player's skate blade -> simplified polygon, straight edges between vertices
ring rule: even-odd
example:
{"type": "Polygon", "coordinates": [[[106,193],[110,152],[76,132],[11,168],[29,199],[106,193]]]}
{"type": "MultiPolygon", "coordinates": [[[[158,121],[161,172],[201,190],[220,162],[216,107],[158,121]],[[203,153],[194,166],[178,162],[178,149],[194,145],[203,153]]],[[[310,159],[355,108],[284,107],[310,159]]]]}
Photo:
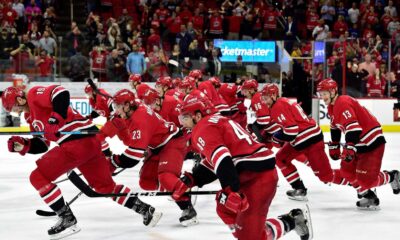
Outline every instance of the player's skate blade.
{"type": "Polygon", "coordinates": [[[369,189],[368,193],[363,196],[361,200],[357,201],[356,205],[358,210],[372,211],[376,211],[380,210],[379,204],[380,204],[379,198],[377,197],[375,192],[370,190],[369,189]]]}
{"type": "Polygon", "coordinates": [[[197,213],[193,207],[188,207],[190,208],[186,209],[182,212],[182,216],[179,219],[180,222],[182,226],[186,227],[195,225],[199,223],[198,219],[197,218],[197,213]]]}
{"type": "Polygon", "coordinates": [[[394,178],[392,182],[390,184],[392,188],[394,194],[396,194],[396,195],[400,193],[400,175],[399,171],[396,170],[392,171],[392,173],[394,178]]]}
{"type": "Polygon", "coordinates": [[[301,240],[309,240],[313,239],[313,231],[311,217],[310,211],[308,206],[307,204],[305,209],[296,209],[292,210],[289,214],[290,215],[294,218],[295,222],[295,227],[294,229],[296,233],[300,236],[301,240]]]}
{"type": "Polygon", "coordinates": [[[289,199],[297,201],[301,201],[306,202],[308,201],[307,194],[307,190],[303,189],[294,189],[292,190],[288,190],[286,193],[289,199]]]}
{"type": "Polygon", "coordinates": [[[158,222],[162,216],[162,214],[161,212],[157,212],[155,208],[153,207],[149,207],[149,208],[143,216],[143,224],[149,227],[154,227],[158,222]]]}
{"type": "Polygon", "coordinates": [[[76,224],[72,226],[57,234],[49,235],[51,240],[53,240],[62,239],[77,233],[81,230],[76,224]]]}

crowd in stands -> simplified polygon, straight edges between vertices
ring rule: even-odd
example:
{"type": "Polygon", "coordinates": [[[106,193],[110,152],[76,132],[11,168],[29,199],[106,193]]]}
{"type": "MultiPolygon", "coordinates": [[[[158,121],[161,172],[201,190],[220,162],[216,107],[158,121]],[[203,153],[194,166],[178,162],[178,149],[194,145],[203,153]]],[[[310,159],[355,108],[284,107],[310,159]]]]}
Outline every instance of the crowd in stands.
{"type": "MultiPolygon", "coordinates": [[[[71,23],[70,31],[62,39],[69,65],[64,73],[74,81],[81,81],[88,76],[89,68],[93,75],[101,81],[127,81],[129,74],[138,73],[142,75],[145,81],[153,81],[159,77],[167,75],[174,76],[187,74],[191,69],[201,69],[205,75],[224,75],[223,80],[233,82],[245,71],[239,55],[237,63],[225,64],[220,61],[221,51],[213,46],[213,39],[220,38],[232,40],[284,40],[286,49],[292,57],[298,58],[304,70],[315,83],[330,76],[341,84],[345,75],[348,93],[357,96],[382,97],[390,92],[388,82],[400,79],[400,25],[398,16],[400,1],[390,0],[244,0],[218,0],[214,1],[192,0],[87,0],[87,16],[85,24],[79,25],[75,22],[71,23]],[[313,64],[311,59],[312,49],[312,41],[326,41],[326,64],[313,64]],[[228,76],[223,72],[227,69],[234,69],[233,73],[228,76]],[[347,72],[342,75],[342,68],[347,72]]],[[[45,79],[51,77],[57,55],[57,37],[54,33],[57,4],[55,0],[8,1],[2,0],[0,6],[1,33],[0,40],[0,60],[14,64],[13,71],[22,72],[26,71],[24,61],[28,59],[35,59],[34,64],[40,71],[40,77],[45,79]]],[[[268,75],[268,70],[260,64],[259,81],[263,81],[260,76],[268,75]]],[[[0,70],[3,74],[10,65],[2,64],[0,70]]]]}

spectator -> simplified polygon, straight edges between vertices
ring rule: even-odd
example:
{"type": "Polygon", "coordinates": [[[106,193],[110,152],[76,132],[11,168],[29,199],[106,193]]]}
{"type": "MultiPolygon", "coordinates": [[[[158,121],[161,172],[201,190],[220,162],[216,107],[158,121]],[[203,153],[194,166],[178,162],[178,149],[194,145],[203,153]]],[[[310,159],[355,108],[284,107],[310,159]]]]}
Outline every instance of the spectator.
{"type": "Polygon", "coordinates": [[[147,49],[153,49],[151,48],[155,45],[156,46],[160,46],[161,44],[161,40],[160,35],[156,33],[155,29],[151,28],[150,29],[150,34],[148,38],[147,39],[147,49]]]}
{"type": "Polygon", "coordinates": [[[117,23],[120,29],[121,29],[126,26],[126,24],[132,20],[134,19],[128,14],[128,11],[125,7],[124,9],[123,7],[121,16],[118,17],[118,21],[117,23]]]}
{"type": "Polygon", "coordinates": [[[35,0],[31,0],[29,5],[25,8],[25,15],[27,18],[28,28],[26,29],[30,30],[31,28],[31,23],[36,22],[40,22],[41,16],[42,16],[42,12],[41,10],[36,4],[35,0]]]}
{"type": "Polygon", "coordinates": [[[40,74],[37,78],[36,76],[36,81],[50,82],[54,81],[54,79],[52,75],[52,71],[54,62],[53,58],[49,55],[47,54],[46,50],[42,49],[40,52],[40,55],[37,57],[36,62],[36,66],[39,67],[40,74]]]}
{"type": "MultiPolygon", "coordinates": [[[[238,40],[241,26],[241,22],[243,18],[240,12],[236,12],[236,10],[233,10],[233,15],[228,17],[227,18],[229,27],[228,28],[228,34],[227,39],[232,40],[238,40]]],[[[267,25],[270,27],[272,26],[272,23],[271,23],[267,25]]],[[[268,31],[270,30],[265,30],[268,31]]]]}
{"type": "Polygon", "coordinates": [[[398,20],[398,17],[393,17],[393,20],[388,24],[387,29],[389,36],[389,37],[393,37],[396,32],[397,32],[399,28],[400,30],[400,24],[398,20]]]}
{"type": "Polygon", "coordinates": [[[264,24],[263,29],[264,29],[263,36],[264,39],[269,39],[272,37],[273,33],[275,33],[277,29],[277,25],[278,19],[281,15],[281,13],[276,9],[274,5],[269,5],[266,11],[264,11],[263,20],[264,24]]]}
{"type": "Polygon", "coordinates": [[[56,17],[55,11],[54,7],[48,7],[45,12],[43,16],[43,25],[41,27],[42,31],[45,27],[46,26],[51,26],[49,27],[53,28],[55,27],[56,17]]]}
{"type": "Polygon", "coordinates": [[[338,37],[346,32],[348,29],[347,23],[345,21],[344,16],[340,15],[339,14],[338,19],[335,23],[333,29],[335,38],[336,37],[338,37]]]}
{"type": "Polygon", "coordinates": [[[118,51],[119,50],[116,49],[112,50],[110,55],[107,58],[106,63],[107,75],[107,79],[112,82],[121,82],[126,81],[127,77],[128,77],[126,72],[125,63],[126,65],[124,58],[120,56],[118,51]]]}
{"type": "Polygon", "coordinates": [[[68,53],[69,56],[73,56],[76,52],[76,50],[78,47],[82,47],[79,49],[82,49],[84,42],[84,38],[81,32],[75,22],[75,25],[72,23],[72,31],[67,33],[66,37],[68,53]]]}
{"type": "Polygon", "coordinates": [[[362,94],[366,94],[367,92],[366,85],[369,78],[374,76],[376,72],[376,64],[370,61],[372,60],[372,59],[370,54],[366,54],[364,58],[365,58],[365,61],[361,63],[360,62],[359,69],[357,69],[361,72],[362,70],[366,70],[368,72],[368,76],[366,76],[362,79],[361,90],[362,94]]]}
{"type": "Polygon", "coordinates": [[[219,10],[213,10],[209,18],[209,23],[208,32],[209,38],[214,39],[218,39],[222,38],[223,32],[223,18],[218,11],[219,10]]]}
{"type": "Polygon", "coordinates": [[[364,69],[363,68],[360,72],[358,65],[355,63],[349,62],[347,63],[346,80],[346,94],[357,98],[362,96],[360,89],[363,79],[369,75],[369,73],[364,69]]]}
{"type": "Polygon", "coordinates": [[[168,61],[167,57],[162,50],[160,50],[158,46],[153,46],[153,50],[152,51],[148,53],[149,65],[148,70],[151,75],[155,78],[168,75],[167,74],[167,67],[168,61]]]}
{"type": "Polygon", "coordinates": [[[121,34],[120,29],[117,23],[113,19],[111,27],[108,29],[107,33],[107,37],[108,41],[110,44],[110,48],[113,49],[116,47],[116,43],[118,38],[120,38],[121,34]]]}
{"type": "Polygon", "coordinates": [[[49,55],[54,56],[57,52],[57,45],[55,39],[51,38],[49,33],[48,31],[44,31],[43,33],[43,37],[39,40],[39,45],[40,49],[45,50],[49,55]]]}
{"type": "Polygon", "coordinates": [[[367,96],[369,97],[373,97],[382,98],[384,95],[386,86],[386,82],[379,69],[375,69],[375,74],[368,77],[366,86],[367,88],[367,96]]]}
{"type": "Polygon", "coordinates": [[[70,58],[68,64],[69,67],[67,76],[69,76],[73,82],[80,82],[84,81],[85,78],[89,77],[89,71],[90,63],[87,57],[83,56],[81,52],[81,47],[77,46],[75,50],[76,51],[75,55],[70,58]]]}
{"type": "Polygon", "coordinates": [[[189,46],[189,50],[188,57],[192,60],[199,60],[202,55],[202,52],[200,48],[199,47],[198,41],[196,39],[192,41],[192,42],[189,46]]]}
{"type": "Polygon", "coordinates": [[[193,22],[189,21],[187,24],[187,33],[192,37],[190,38],[195,39],[198,33],[196,29],[194,29],[193,22]]]}
{"type": "Polygon", "coordinates": [[[208,61],[208,65],[207,72],[210,76],[219,76],[221,73],[222,67],[222,63],[220,59],[220,52],[218,48],[216,48],[212,50],[212,56],[211,60],[208,61]]]}
{"type": "MultiPolygon", "coordinates": [[[[204,30],[204,15],[200,15],[200,9],[198,8],[196,8],[194,12],[194,15],[192,19],[193,25],[195,30],[199,32],[203,32],[204,30]]],[[[240,27],[240,24],[239,25],[240,27]]]]}
{"type": "Polygon", "coordinates": [[[9,3],[5,3],[6,5],[3,9],[1,15],[2,13],[2,27],[8,28],[15,27],[16,27],[16,21],[18,18],[18,14],[13,8],[13,6],[11,2],[7,2],[9,3]]]}
{"type": "Polygon", "coordinates": [[[255,36],[254,35],[253,27],[255,24],[258,17],[256,17],[251,13],[247,13],[241,23],[240,28],[240,39],[246,40],[250,40],[254,39],[255,36]]]}
{"type": "Polygon", "coordinates": [[[335,8],[332,5],[331,0],[326,0],[324,5],[321,8],[321,19],[323,19],[327,25],[331,28],[333,24],[334,19],[336,14],[335,8]]]}
{"type": "Polygon", "coordinates": [[[358,24],[359,16],[360,16],[360,12],[358,8],[357,9],[357,4],[358,3],[354,2],[353,1],[352,6],[348,11],[349,19],[352,24],[358,24]]]}
{"type": "Polygon", "coordinates": [[[170,45],[173,46],[173,45],[176,41],[177,34],[180,32],[182,23],[182,19],[178,16],[177,17],[176,12],[173,12],[171,16],[166,20],[166,25],[168,28],[168,37],[170,45]]]}
{"type": "Polygon", "coordinates": [[[309,39],[311,39],[312,35],[312,33],[315,27],[318,26],[319,16],[317,13],[315,8],[311,5],[310,6],[306,14],[306,19],[307,37],[309,39]]]}
{"type": "Polygon", "coordinates": [[[94,78],[97,78],[99,82],[102,82],[107,81],[106,70],[106,60],[108,55],[108,51],[103,47],[105,46],[99,45],[101,46],[97,46],[93,47],[93,49],[89,54],[91,61],[91,68],[94,78]]]}
{"type": "Polygon", "coordinates": [[[193,40],[193,38],[187,33],[185,25],[181,25],[181,30],[179,34],[177,34],[176,38],[176,42],[179,44],[180,50],[183,56],[188,56],[188,49],[190,44],[193,40]]]}
{"type": "Polygon", "coordinates": [[[31,42],[35,47],[34,55],[38,55],[39,51],[39,47],[40,47],[39,41],[41,38],[41,33],[39,31],[38,26],[36,22],[35,22],[31,24],[31,31],[30,29],[27,33],[29,38],[31,42]]]}
{"type": "Polygon", "coordinates": [[[29,61],[34,59],[34,57],[32,53],[32,48],[31,48],[33,44],[29,42],[29,38],[25,33],[22,38],[22,43],[20,44],[18,48],[10,52],[11,57],[13,58],[13,62],[15,71],[15,73],[24,73],[28,72],[29,68],[31,68],[31,61],[29,61]]]}
{"type": "Polygon", "coordinates": [[[380,22],[384,30],[384,36],[389,36],[388,29],[388,25],[393,19],[391,15],[389,10],[387,9],[386,9],[380,20],[380,22]]]}
{"type": "Polygon", "coordinates": [[[388,5],[384,8],[385,12],[386,10],[390,12],[390,14],[392,17],[396,17],[398,16],[397,14],[397,10],[393,3],[394,3],[393,0],[389,0],[388,3],[388,5]]]}
{"type": "Polygon", "coordinates": [[[343,16],[343,19],[346,20],[348,19],[348,11],[346,7],[344,6],[344,2],[342,1],[340,1],[336,10],[336,14],[339,18],[339,16],[343,16]]]}
{"type": "Polygon", "coordinates": [[[10,53],[14,48],[12,47],[10,38],[8,32],[6,28],[4,28],[1,30],[0,41],[0,81],[2,82],[4,81],[4,77],[5,71],[9,68],[10,64],[10,53]]]}
{"type": "Polygon", "coordinates": [[[361,36],[360,33],[358,26],[358,25],[359,24],[355,23],[351,26],[353,27],[350,27],[348,31],[349,31],[349,33],[350,37],[355,38],[359,38],[361,36]]]}
{"type": "Polygon", "coordinates": [[[138,74],[143,75],[146,71],[146,63],[143,55],[138,52],[139,51],[139,47],[137,44],[133,44],[132,47],[132,52],[128,55],[127,60],[126,66],[128,74],[130,75],[133,74],[138,74]]]}
{"type": "MultiPolygon", "coordinates": [[[[181,65],[182,61],[184,58],[180,51],[179,45],[177,44],[176,43],[173,47],[173,49],[170,56],[169,57],[169,61],[168,67],[169,71],[169,75],[174,76],[172,77],[178,76],[181,72],[181,65]]],[[[193,43],[192,41],[191,46],[193,43]]],[[[190,54],[190,51],[189,52],[190,54]]]]}
{"type": "Polygon", "coordinates": [[[319,21],[319,25],[314,28],[312,35],[313,36],[315,40],[323,40],[327,39],[328,35],[329,29],[328,25],[326,25],[324,19],[320,19],[319,21]]]}
{"type": "Polygon", "coordinates": [[[17,31],[18,32],[22,33],[24,29],[25,19],[25,14],[24,16],[25,11],[25,7],[23,3],[25,1],[23,0],[14,0],[13,4],[12,5],[13,10],[17,13],[16,25],[17,31]]]}

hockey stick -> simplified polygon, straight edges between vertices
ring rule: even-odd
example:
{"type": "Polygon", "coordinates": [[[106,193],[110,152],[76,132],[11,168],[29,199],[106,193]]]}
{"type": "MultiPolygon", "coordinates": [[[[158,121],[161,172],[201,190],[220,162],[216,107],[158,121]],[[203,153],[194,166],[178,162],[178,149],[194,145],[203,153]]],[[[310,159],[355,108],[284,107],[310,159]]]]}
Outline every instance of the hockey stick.
{"type": "MultiPolygon", "coordinates": [[[[58,215],[56,213],[52,211],[48,211],[42,210],[38,209],[40,210],[36,210],[36,214],[40,216],[46,216],[46,217],[50,216],[54,216],[58,215]]],[[[67,204],[70,205],[80,197],[83,193],[84,192],[79,192],[75,197],[70,200],[67,204]]]]}
{"type": "MultiPolygon", "coordinates": [[[[83,130],[79,131],[73,131],[67,132],[69,131],[63,131],[59,132],[60,134],[67,135],[89,135],[96,134],[100,131],[96,130],[83,130]]],[[[15,131],[13,132],[0,132],[0,135],[43,135],[46,133],[44,132],[21,132],[15,131]]]]}
{"type": "Polygon", "coordinates": [[[113,97],[107,94],[105,94],[101,92],[100,91],[97,86],[93,81],[92,79],[88,78],[87,81],[88,83],[92,88],[95,93],[105,97],[108,98],[113,98],[113,97]]]}
{"type": "MultiPolygon", "coordinates": [[[[123,193],[112,193],[102,194],[95,191],[80,178],[76,172],[72,171],[68,174],[68,177],[73,184],[86,195],[89,197],[93,198],[100,197],[114,197],[129,196],[127,197],[134,196],[136,197],[141,196],[169,196],[173,194],[173,192],[160,192],[156,191],[150,192],[145,192],[123,193]]],[[[198,191],[196,192],[188,192],[188,194],[195,195],[204,195],[215,194],[219,191],[198,191]]]]}
{"type": "MultiPolygon", "coordinates": [[[[56,214],[56,213],[52,211],[48,211],[42,210],[38,209],[40,210],[36,210],[36,214],[40,216],[55,216],[56,214]]],[[[75,197],[70,200],[67,204],[70,205],[76,200],[84,193],[81,190],[75,197]]],[[[126,169],[124,168],[122,168],[122,169],[112,174],[112,176],[116,176],[117,175],[126,169]]],[[[57,182],[55,182],[56,184],[68,180],[68,178],[66,178],[57,182]]],[[[81,177],[82,173],[80,173],[76,175],[81,177]]]]}

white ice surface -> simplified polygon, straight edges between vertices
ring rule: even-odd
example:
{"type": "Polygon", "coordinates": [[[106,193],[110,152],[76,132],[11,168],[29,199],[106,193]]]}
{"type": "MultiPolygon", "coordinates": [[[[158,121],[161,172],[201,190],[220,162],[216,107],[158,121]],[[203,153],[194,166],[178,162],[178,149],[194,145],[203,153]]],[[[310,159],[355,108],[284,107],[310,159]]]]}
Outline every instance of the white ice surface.
{"type": "MultiPolygon", "coordinates": [[[[108,199],[91,199],[82,195],[72,206],[73,211],[78,219],[78,224],[82,228],[81,232],[66,239],[72,240],[77,239],[115,239],[119,240],[130,239],[187,240],[191,239],[206,240],[218,240],[233,239],[228,229],[217,216],[215,212],[215,202],[213,196],[199,196],[196,207],[200,224],[196,226],[185,228],[179,225],[178,219],[181,213],[177,206],[166,197],[145,197],[141,199],[153,205],[165,214],[155,228],[147,228],[143,226],[141,216],[123,207],[108,199]]],[[[339,186],[329,186],[319,182],[310,169],[301,164],[296,164],[309,192],[309,204],[311,209],[315,239],[329,240],[348,239],[374,240],[379,239],[398,239],[400,227],[400,195],[394,195],[389,185],[381,187],[378,190],[382,210],[377,212],[367,212],[356,210],[355,204],[357,200],[355,191],[351,187],[339,186]]],[[[40,217],[35,214],[36,209],[50,210],[42,201],[36,191],[29,183],[30,172],[35,168],[35,160],[39,157],[34,155],[21,156],[8,153],[6,143],[8,136],[1,136],[0,141],[0,215],[0,240],[17,239],[48,239],[47,229],[55,223],[55,217],[40,217]]],[[[289,189],[289,185],[281,177],[278,190],[269,212],[269,217],[274,217],[287,212],[293,208],[302,207],[302,203],[291,201],[286,198],[285,191],[289,189]]],[[[388,143],[386,149],[382,169],[400,169],[400,134],[385,134],[388,143]]],[[[118,183],[122,183],[138,191],[138,170],[140,166],[127,170],[114,178],[118,183]]],[[[64,182],[59,185],[67,201],[77,194],[78,190],[70,182],[64,182]]],[[[114,140],[111,145],[115,152],[119,152],[124,149],[114,140]]],[[[295,233],[288,233],[283,239],[299,239],[295,233]]],[[[218,183],[213,183],[203,189],[218,190],[218,183]]],[[[332,162],[333,166],[337,167],[338,162],[332,162]]]]}

